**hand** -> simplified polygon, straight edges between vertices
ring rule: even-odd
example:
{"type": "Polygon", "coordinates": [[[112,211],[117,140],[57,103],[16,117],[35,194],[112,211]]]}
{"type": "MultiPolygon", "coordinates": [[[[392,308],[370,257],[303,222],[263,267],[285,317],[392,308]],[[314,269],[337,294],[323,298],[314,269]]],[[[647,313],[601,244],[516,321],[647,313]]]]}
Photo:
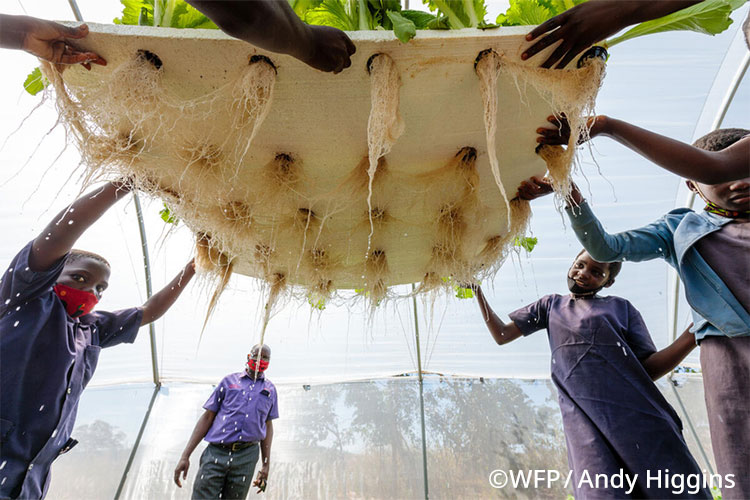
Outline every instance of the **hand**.
{"type": "Polygon", "coordinates": [[[526,35],[526,41],[532,41],[541,35],[546,34],[522,54],[521,58],[525,60],[532,57],[549,46],[561,41],[559,45],[540,67],[550,68],[557,62],[556,70],[564,67],[580,53],[595,43],[605,39],[638,20],[633,18],[641,2],[624,2],[608,0],[589,0],[570,9],[542,23],[526,35]]]}
{"type": "Polygon", "coordinates": [[[518,189],[517,198],[529,201],[548,194],[554,190],[549,180],[539,177],[534,177],[522,182],[518,189]]]}
{"type": "Polygon", "coordinates": [[[90,70],[90,63],[106,66],[106,61],[94,52],[82,51],[69,43],[69,39],[83,39],[89,34],[88,26],[84,24],[74,28],[64,26],[54,22],[21,15],[20,28],[24,33],[22,45],[22,49],[40,58],[53,63],[69,65],[79,63],[90,70]]]}
{"type": "Polygon", "coordinates": [[[258,488],[257,495],[265,491],[267,484],[267,480],[269,472],[269,467],[267,463],[262,466],[257,475],[253,483],[253,486],[258,488]]]}
{"type": "Polygon", "coordinates": [[[182,486],[180,476],[182,473],[182,480],[187,480],[187,474],[189,467],[190,463],[189,462],[189,458],[182,457],[179,461],[175,469],[174,474],[174,481],[177,486],[181,488],[182,486]]]}
{"type": "MultiPolygon", "coordinates": [[[[570,138],[570,126],[565,114],[558,116],[550,115],[546,120],[555,126],[551,129],[540,127],[536,131],[540,136],[536,138],[538,143],[548,145],[568,145],[570,138]]],[[[606,115],[599,115],[587,118],[587,126],[589,129],[589,133],[587,137],[581,137],[578,144],[581,144],[587,140],[605,132],[608,123],[606,115]]]]}
{"type": "Polygon", "coordinates": [[[351,65],[350,56],[356,52],[356,48],[354,44],[344,32],[338,29],[326,26],[309,25],[310,43],[310,48],[309,53],[305,56],[299,57],[302,61],[316,69],[327,72],[332,71],[335,75],[351,65]]]}

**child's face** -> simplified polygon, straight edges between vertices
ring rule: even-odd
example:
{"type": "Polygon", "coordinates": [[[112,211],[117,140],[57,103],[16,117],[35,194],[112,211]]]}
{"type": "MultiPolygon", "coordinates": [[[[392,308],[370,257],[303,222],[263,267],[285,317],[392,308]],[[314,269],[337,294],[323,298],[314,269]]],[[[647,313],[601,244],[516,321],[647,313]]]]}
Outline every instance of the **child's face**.
{"type": "Polygon", "coordinates": [[[569,288],[571,292],[578,293],[594,292],[610,284],[610,275],[609,264],[598,262],[592,259],[590,255],[584,251],[576,259],[568,272],[568,276],[569,288]]]}
{"type": "Polygon", "coordinates": [[[746,211],[750,210],[750,177],[735,181],[712,185],[688,181],[688,185],[690,189],[696,192],[700,192],[707,200],[712,202],[722,208],[732,211],[746,211]]]}
{"type": "Polygon", "coordinates": [[[110,275],[110,268],[100,261],[85,257],[81,257],[74,261],[65,264],[63,270],[56,282],[80,290],[93,293],[99,301],[103,292],[107,288],[110,275]]]}

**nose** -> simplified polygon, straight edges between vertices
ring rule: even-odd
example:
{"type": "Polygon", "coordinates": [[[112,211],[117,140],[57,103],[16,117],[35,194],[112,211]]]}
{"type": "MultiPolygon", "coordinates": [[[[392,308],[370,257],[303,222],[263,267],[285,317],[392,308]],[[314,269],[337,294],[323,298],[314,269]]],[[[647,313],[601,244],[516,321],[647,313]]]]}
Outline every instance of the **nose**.
{"type": "Polygon", "coordinates": [[[729,186],[729,190],[734,191],[747,190],[750,186],[750,178],[744,178],[746,179],[742,179],[732,182],[729,186]]]}

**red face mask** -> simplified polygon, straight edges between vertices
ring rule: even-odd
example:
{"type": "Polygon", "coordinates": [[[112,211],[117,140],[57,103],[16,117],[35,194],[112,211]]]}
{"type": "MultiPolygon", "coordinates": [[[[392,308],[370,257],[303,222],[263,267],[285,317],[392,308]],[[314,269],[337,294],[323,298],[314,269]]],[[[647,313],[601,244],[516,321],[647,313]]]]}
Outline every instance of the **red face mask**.
{"type": "Polygon", "coordinates": [[[262,358],[258,364],[255,357],[251,357],[248,360],[247,365],[250,371],[261,373],[267,369],[269,365],[269,361],[262,360],[262,358]]]}
{"type": "Polygon", "coordinates": [[[76,318],[90,313],[98,302],[97,298],[93,293],[76,289],[66,285],[60,284],[56,284],[52,289],[64,304],[67,312],[71,317],[76,318]]]}

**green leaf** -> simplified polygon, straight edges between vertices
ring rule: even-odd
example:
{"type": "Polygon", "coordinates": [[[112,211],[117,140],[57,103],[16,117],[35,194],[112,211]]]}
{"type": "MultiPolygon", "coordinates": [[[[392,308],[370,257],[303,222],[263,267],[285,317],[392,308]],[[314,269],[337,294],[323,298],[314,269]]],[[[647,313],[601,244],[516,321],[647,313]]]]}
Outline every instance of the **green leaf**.
{"type": "Polygon", "coordinates": [[[319,299],[315,300],[311,297],[308,297],[308,302],[311,307],[318,310],[323,311],[326,307],[325,303],[325,299],[319,299]]]}
{"type": "Polygon", "coordinates": [[[149,19],[153,20],[153,12],[154,0],[119,0],[123,7],[122,17],[113,19],[114,24],[131,25],[139,25],[139,20],[141,16],[141,9],[146,8],[149,19]]]}
{"type": "Polygon", "coordinates": [[[322,2],[322,0],[287,0],[291,7],[300,18],[304,20],[307,11],[314,8],[318,7],[322,2]]]}
{"type": "Polygon", "coordinates": [[[29,74],[24,82],[24,88],[27,92],[33,96],[40,92],[49,85],[49,81],[43,76],[39,67],[37,67],[29,74]]]}
{"type": "Polygon", "coordinates": [[[500,27],[500,24],[493,24],[483,21],[478,24],[477,28],[483,30],[490,29],[494,29],[500,27]]]}
{"type": "Polygon", "coordinates": [[[513,244],[518,247],[525,249],[528,252],[532,252],[538,242],[538,238],[534,237],[527,237],[519,238],[521,237],[516,237],[513,244]]]}
{"type": "Polygon", "coordinates": [[[395,35],[402,43],[406,43],[416,35],[416,27],[414,23],[397,12],[393,11],[386,11],[387,15],[393,24],[393,30],[395,35]]]}
{"type": "Polygon", "coordinates": [[[436,16],[427,12],[414,10],[401,10],[400,15],[409,20],[414,24],[417,29],[428,29],[430,24],[437,20],[436,16]]]}
{"type": "Polygon", "coordinates": [[[179,219],[171,213],[171,211],[168,206],[164,202],[163,207],[159,212],[161,218],[165,223],[177,225],[179,223],[179,219]]]}
{"type": "Polygon", "coordinates": [[[312,25],[321,25],[334,27],[346,31],[356,31],[358,27],[357,19],[351,17],[342,3],[338,0],[324,0],[318,7],[308,10],[305,16],[305,22],[312,25]]]}
{"type": "Polygon", "coordinates": [[[497,18],[496,22],[504,26],[533,25],[537,25],[554,16],[551,10],[546,6],[535,0],[511,0],[509,9],[497,18]]]}
{"type": "Polygon", "coordinates": [[[206,16],[189,4],[185,4],[186,10],[179,15],[176,26],[171,26],[173,27],[191,29],[218,29],[218,27],[206,16]]]}
{"type": "Polygon", "coordinates": [[[459,286],[455,286],[454,289],[456,293],[456,297],[460,299],[473,299],[475,295],[472,289],[459,286]]]}
{"type": "Polygon", "coordinates": [[[731,12],[744,4],[746,0],[705,0],[690,7],[678,11],[664,17],[639,24],[622,35],[606,41],[604,45],[608,48],[627,40],[649,34],[677,30],[686,30],[711,35],[715,35],[724,31],[731,25],[732,21],[730,17],[731,12]]]}

